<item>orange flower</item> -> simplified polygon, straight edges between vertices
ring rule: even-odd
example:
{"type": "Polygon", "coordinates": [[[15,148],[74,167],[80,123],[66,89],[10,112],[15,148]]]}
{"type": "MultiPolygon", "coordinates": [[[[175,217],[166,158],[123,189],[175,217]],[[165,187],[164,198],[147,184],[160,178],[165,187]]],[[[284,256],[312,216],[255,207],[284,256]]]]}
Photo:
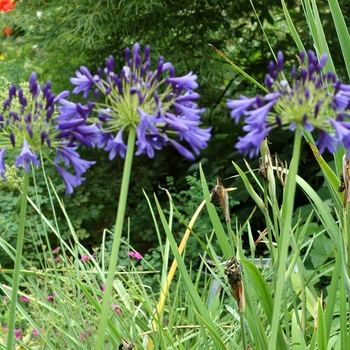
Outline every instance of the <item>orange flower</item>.
{"type": "Polygon", "coordinates": [[[6,27],[3,31],[4,34],[8,36],[10,36],[12,33],[12,28],[10,27],[6,27]]]}
{"type": "Polygon", "coordinates": [[[10,0],[0,0],[0,11],[6,12],[11,11],[14,7],[15,9],[16,3],[14,1],[10,0]]]}

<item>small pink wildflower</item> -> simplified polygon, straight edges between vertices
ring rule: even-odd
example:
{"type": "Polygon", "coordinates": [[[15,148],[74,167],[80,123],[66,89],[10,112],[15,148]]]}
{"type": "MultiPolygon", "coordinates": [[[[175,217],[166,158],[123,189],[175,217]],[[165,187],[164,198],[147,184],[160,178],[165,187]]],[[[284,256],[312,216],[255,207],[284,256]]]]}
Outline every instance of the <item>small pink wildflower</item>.
{"type": "Polygon", "coordinates": [[[115,309],[115,311],[117,315],[121,315],[122,313],[122,311],[118,308],[120,308],[119,305],[112,304],[111,306],[114,311],[115,309]]]}
{"type": "Polygon", "coordinates": [[[84,332],[80,332],[80,337],[83,341],[85,338],[85,333],[84,332]]]}
{"type": "Polygon", "coordinates": [[[101,291],[104,292],[105,292],[106,288],[106,286],[104,283],[101,287],[101,291]]]}
{"type": "Polygon", "coordinates": [[[35,329],[34,328],[32,332],[34,336],[38,336],[39,334],[39,332],[35,329]]]}
{"type": "Polygon", "coordinates": [[[52,250],[52,254],[53,253],[55,254],[59,252],[61,247],[60,246],[56,247],[56,248],[52,250]]]}
{"type": "MultiPolygon", "coordinates": [[[[86,255],[82,255],[80,259],[80,261],[88,261],[90,260],[90,256],[86,255]]],[[[95,258],[95,254],[91,254],[91,258],[95,258]]]]}
{"type": "Polygon", "coordinates": [[[21,339],[22,335],[21,336],[21,331],[18,329],[14,329],[14,332],[17,339],[21,339]]]}
{"type": "Polygon", "coordinates": [[[3,328],[4,331],[8,332],[9,330],[9,328],[5,326],[3,328]]]}
{"type": "Polygon", "coordinates": [[[86,334],[90,336],[91,335],[91,331],[88,329],[87,328],[86,334]]]}
{"type": "Polygon", "coordinates": [[[25,296],[21,296],[20,295],[19,300],[26,302],[29,302],[30,300],[31,299],[25,296]]]}
{"type": "Polygon", "coordinates": [[[141,254],[138,252],[129,251],[128,253],[127,251],[127,255],[128,255],[137,259],[140,260],[143,258],[141,254]]]}
{"type": "Polygon", "coordinates": [[[58,263],[60,261],[60,257],[56,257],[54,260],[55,263],[58,263]]]}
{"type": "Polygon", "coordinates": [[[141,254],[138,252],[136,252],[134,257],[139,260],[141,260],[143,258],[141,254]]]}
{"type": "Polygon", "coordinates": [[[49,295],[45,298],[49,301],[54,299],[54,296],[52,295],[49,295]]]}

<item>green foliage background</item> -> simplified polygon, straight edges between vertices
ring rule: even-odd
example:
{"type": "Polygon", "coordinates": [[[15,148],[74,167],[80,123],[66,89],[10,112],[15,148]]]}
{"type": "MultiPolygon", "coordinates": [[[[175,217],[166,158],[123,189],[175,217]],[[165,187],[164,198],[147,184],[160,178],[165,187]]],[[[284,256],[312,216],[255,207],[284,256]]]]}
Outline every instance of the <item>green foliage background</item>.
{"type": "MultiPolygon", "coordinates": [[[[209,44],[219,49],[250,75],[263,83],[269,61],[273,58],[271,51],[284,50],[287,65],[295,64],[297,51],[284,19],[280,1],[215,1],[167,1],[151,0],[146,2],[137,0],[119,1],[100,0],[96,2],[88,0],[62,1],[22,0],[12,12],[0,14],[1,26],[10,26],[14,29],[11,37],[3,35],[0,42],[0,51],[4,58],[0,63],[0,74],[14,84],[26,80],[32,71],[36,71],[41,82],[52,80],[54,92],[72,88],[69,79],[80,65],[85,65],[92,71],[103,65],[108,55],[113,55],[121,68],[124,61],[123,49],[138,42],[143,46],[149,44],[152,50],[153,63],[161,54],[175,65],[178,76],[192,71],[199,75],[200,105],[207,108],[203,121],[204,126],[213,125],[213,136],[208,148],[192,163],[182,159],[170,146],[153,158],[137,157],[134,163],[127,213],[131,220],[131,243],[143,253],[153,246],[155,238],[153,223],[146,219],[150,213],[142,194],[142,188],[148,193],[156,192],[166,203],[166,196],[158,186],[170,186],[175,193],[179,193],[179,208],[190,218],[194,209],[189,207],[185,199],[193,196],[193,182],[185,177],[197,171],[199,162],[203,164],[208,180],[214,184],[217,175],[224,179],[234,176],[231,159],[244,168],[242,157],[233,147],[241,133],[241,126],[233,123],[225,106],[226,98],[255,94],[257,90],[225,62],[209,44]],[[170,185],[169,176],[173,178],[170,185]]],[[[109,162],[107,155],[97,150],[85,149],[82,154],[84,158],[98,162],[87,174],[87,180],[68,199],[64,199],[67,210],[80,237],[88,247],[99,246],[103,229],[114,225],[123,161],[119,159],[109,162]]],[[[242,223],[248,218],[254,206],[238,177],[224,181],[225,187],[237,187],[231,209],[242,223]]],[[[346,76],[336,36],[331,34],[334,30],[327,1],[323,0],[318,2],[324,29],[328,34],[329,44],[340,76],[346,76]]],[[[17,196],[2,191],[0,221],[1,231],[12,237],[17,228],[10,225],[17,196]]],[[[313,49],[302,8],[297,1],[289,0],[285,2],[306,48],[313,49]]],[[[308,178],[315,188],[321,188],[323,183],[319,180],[317,166],[309,149],[306,145],[302,151],[301,176],[308,178]]],[[[282,160],[291,158],[290,135],[276,133],[270,139],[272,152],[277,152],[282,160]]],[[[254,233],[264,229],[262,217],[257,212],[252,223],[254,233]]],[[[49,168],[48,172],[60,194],[64,194],[63,183],[49,168]]],[[[344,8],[345,20],[349,22],[349,4],[344,1],[339,3],[344,8]]],[[[36,255],[32,243],[28,243],[25,249],[36,255]]],[[[296,208],[305,205],[301,195],[296,208]]],[[[44,180],[38,179],[39,188],[44,188],[44,180]]],[[[191,198],[199,205],[201,198],[196,196],[191,198]]],[[[256,159],[250,163],[255,169],[258,164],[256,159]]],[[[62,218],[63,234],[65,229],[62,218]]]]}

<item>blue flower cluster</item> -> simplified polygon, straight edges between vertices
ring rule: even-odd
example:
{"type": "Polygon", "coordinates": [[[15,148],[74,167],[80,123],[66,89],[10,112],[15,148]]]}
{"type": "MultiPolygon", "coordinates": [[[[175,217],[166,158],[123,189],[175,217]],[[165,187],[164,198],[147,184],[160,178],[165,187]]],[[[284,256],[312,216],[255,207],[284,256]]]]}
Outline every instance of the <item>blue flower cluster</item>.
{"type": "Polygon", "coordinates": [[[96,75],[92,75],[86,67],[81,66],[76,75],[71,81],[75,86],[73,93],[83,93],[83,98],[88,98],[90,91],[94,98],[94,102],[89,102],[85,105],[77,104],[65,100],[61,101],[59,121],[62,131],[60,135],[70,138],[72,142],[79,141],[86,145],[93,143],[109,152],[109,158],[113,159],[117,154],[124,158],[127,147],[124,142],[124,133],[128,133],[131,128],[135,128],[137,139],[136,144],[137,148],[136,155],[146,154],[150,157],[154,157],[154,151],[162,149],[167,143],[172,144],[181,155],[191,160],[195,159],[192,153],[198,154],[200,150],[206,147],[210,137],[210,128],[203,129],[199,127],[201,115],[205,110],[199,108],[195,102],[200,95],[194,91],[198,86],[196,81],[197,77],[191,72],[185,76],[176,77],[173,65],[160,57],[155,71],[151,71],[150,47],[146,45],[143,60],[140,54],[140,46],[136,43],[132,50],[125,49],[125,64],[118,76],[114,71],[114,59],[112,55],[108,58],[104,69],[97,69],[96,75]],[[182,145],[180,141],[186,141],[190,149],[182,145]],[[97,112],[97,117],[93,117],[93,112],[97,112]],[[93,123],[87,127],[85,123],[93,123]]]}
{"type": "Polygon", "coordinates": [[[81,184],[85,178],[81,177],[91,165],[95,163],[81,159],[77,150],[79,143],[85,146],[103,148],[109,152],[109,158],[113,159],[117,154],[124,159],[127,148],[124,142],[124,133],[128,133],[132,127],[136,133],[136,155],[146,154],[150,157],[154,157],[154,151],[161,149],[168,143],[172,144],[182,156],[192,160],[199,151],[207,146],[210,136],[211,128],[200,128],[200,115],[206,110],[198,108],[196,101],[200,95],[194,91],[198,86],[196,76],[191,72],[185,76],[176,77],[173,65],[160,57],[155,71],[151,71],[150,47],[146,45],[143,60],[140,54],[140,46],[136,43],[131,51],[126,48],[125,53],[126,64],[122,69],[119,75],[114,73],[114,59],[111,55],[106,62],[106,66],[103,70],[99,68],[94,77],[84,65],[76,72],[76,76],[70,79],[75,86],[73,93],[82,93],[86,100],[92,94],[94,101],[84,104],[72,102],[66,99],[70,92],[65,91],[56,96],[51,91],[51,83],[47,82],[41,90],[35,73],[32,74],[26,87],[10,86],[8,97],[3,103],[0,113],[0,129],[5,132],[0,133],[0,174],[5,180],[5,154],[9,147],[22,150],[16,156],[15,167],[23,166],[28,173],[31,165],[40,166],[39,154],[50,160],[50,153],[55,152],[53,163],[65,182],[67,195],[72,193],[75,187],[81,184]],[[74,175],[63,168],[74,168],[74,175]],[[181,140],[187,142],[189,149],[181,144],[181,140]]]}
{"type": "Polygon", "coordinates": [[[258,96],[251,98],[243,96],[235,100],[227,99],[227,106],[231,111],[231,116],[237,124],[242,116],[246,116],[243,130],[248,133],[240,138],[235,147],[246,156],[255,157],[259,152],[261,144],[267,135],[275,128],[279,127],[293,131],[300,126],[308,131],[319,130],[318,137],[316,141],[320,154],[326,149],[333,153],[342,145],[350,152],[350,115],[348,111],[350,104],[350,85],[343,84],[332,72],[322,73],[328,55],[324,54],[318,59],[313,51],[300,52],[301,71],[299,75],[296,67],[292,66],[292,85],[283,78],[284,58],[282,52],[278,52],[277,59],[277,64],[270,62],[269,71],[265,81],[269,91],[265,96],[258,96]]]}
{"type": "Polygon", "coordinates": [[[66,130],[58,131],[58,124],[55,116],[56,106],[60,100],[66,98],[70,92],[65,91],[56,96],[51,91],[51,83],[47,82],[43,87],[42,92],[39,83],[38,85],[36,74],[32,73],[27,86],[19,87],[13,85],[9,87],[9,94],[7,99],[3,102],[0,114],[0,174],[4,180],[6,180],[5,173],[6,168],[5,161],[5,155],[8,149],[20,149],[20,153],[16,156],[15,167],[23,167],[26,172],[30,172],[30,165],[39,166],[40,162],[38,158],[39,154],[50,160],[50,154],[53,150],[55,153],[54,163],[57,170],[64,180],[66,187],[66,193],[69,194],[73,192],[73,188],[81,184],[84,179],[80,176],[95,162],[91,162],[81,159],[76,151],[77,143],[65,137],[66,130]],[[73,166],[75,174],[70,173],[59,165],[62,159],[65,167],[73,166]]]}

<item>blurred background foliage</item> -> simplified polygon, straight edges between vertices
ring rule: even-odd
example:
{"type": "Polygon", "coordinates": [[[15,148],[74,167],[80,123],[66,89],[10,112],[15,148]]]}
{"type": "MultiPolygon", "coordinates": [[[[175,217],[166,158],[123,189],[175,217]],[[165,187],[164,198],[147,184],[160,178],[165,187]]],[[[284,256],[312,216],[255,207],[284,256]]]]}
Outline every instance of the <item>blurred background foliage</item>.
{"type": "MultiPolygon", "coordinates": [[[[203,126],[213,126],[212,138],[207,149],[192,163],[185,160],[172,148],[168,147],[151,159],[144,156],[135,158],[127,214],[131,219],[130,239],[133,246],[143,254],[150,251],[157,243],[153,225],[142,189],[150,195],[155,192],[166,207],[167,197],[159,187],[168,187],[175,196],[176,203],[182,214],[189,219],[202,199],[200,186],[195,174],[201,161],[209,182],[214,186],[218,174],[226,187],[237,187],[236,192],[229,192],[232,198],[231,211],[239,224],[243,224],[253,210],[254,205],[239,178],[235,176],[231,160],[244,167],[242,156],[234,148],[238,136],[242,134],[241,125],[234,124],[225,105],[226,99],[245,95],[250,96],[258,93],[257,89],[223,60],[209,44],[219,49],[247,73],[260,82],[264,82],[268,64],[273,57],[271,50],[284,52],[287,66],[297,65],[296,57],[296,47],[288,31],[280,0],[264,0],[256,1],[236,0],[232,1],[218,0],[195,1],[129,0],[118,1],[112,0],[73,0],[65,3],[60,0],[20,0],[12,11],[0,14],[0,75],[12,83],[17,83],[28,79],[31,72],[36,71],[41,83],[52,80],[54,92],[74,88],[69,80],[80,65],[86,65],[93,73],[98,66],[103,66],[109,55],[114,56],[121,69],[124,62],[124,49],[138,42],[143,46],[149,44],[152,50],[153,64],[161,54],[176,67],[178,76],[192,71],[198,74],[200,105],[207,109],[203,117],[203,126]],[[10,36],[5,31],[9,27],[13,29],[10,36]]],[[[86,181],[76,189],[74,194],[64,200],[67,211],[82,241],[90,248],[100,245],[103,229],[114,225],[123,161],[118,158],[110,162],[107,154],[97,150],[83,149],[83,158],[97,161],[96,165],[88,171],[86,181]]],[[[16,221],[12,219],[17,200],[18,193],[1,190],[0,213],[0,234],[7,235],[9,240],[15,239],[16,221]]],[[[327,0],[319,0],[317,4],[339,76],[346,76],[327,0]]],[[[300,175],[308,180],[314,188],[324,192],[322,178],[318,176],[318,166],[306,144],[302,149],[300,175]]],[[[303,11],[298,1],[287,0],[286,3],[293,21],[306,48],[313,49],[303,11]]],[[[291,140],[288,133],[276,132],[270,136],[270,151],[278,153],[280,159],[290,161],[291,155],[291,140]]],[[[253,234],[264,230],[262,218],[257,210],[251,221],[253,234]]],[[[51,169],[46,169],[59,192],[64,198],[64,185],[51,169]]],[[[345,1],[340,1],[345,19],[349,24],[350,5],[345,1]]],[[[299,192],[295,205],[297,218],[300,208],[307,202],[299,192]]],[[[36,255],[35,242],[29,240],[25,248],[27,254],[36,255]]],[[[199,233],[210,234],[208,223],[204,219],[199,233]]],[[[51,210],[43,194],[42,201],[43,211],[47,213],[51,210]]],[[[185,228],[180,223],[174,230],[180,238],[185,228]]],[[[258,159],[249,160],[252,169],[258,167],[258,159]]],[[[44,188],[44,179],[39,177],[37,181],[39,188],[44,188]]],[[[65,221],[62,215],[62,232],[64,236],[65,221]]],[[[34,211],[31,218],[36,219],[34,211]]]]}

